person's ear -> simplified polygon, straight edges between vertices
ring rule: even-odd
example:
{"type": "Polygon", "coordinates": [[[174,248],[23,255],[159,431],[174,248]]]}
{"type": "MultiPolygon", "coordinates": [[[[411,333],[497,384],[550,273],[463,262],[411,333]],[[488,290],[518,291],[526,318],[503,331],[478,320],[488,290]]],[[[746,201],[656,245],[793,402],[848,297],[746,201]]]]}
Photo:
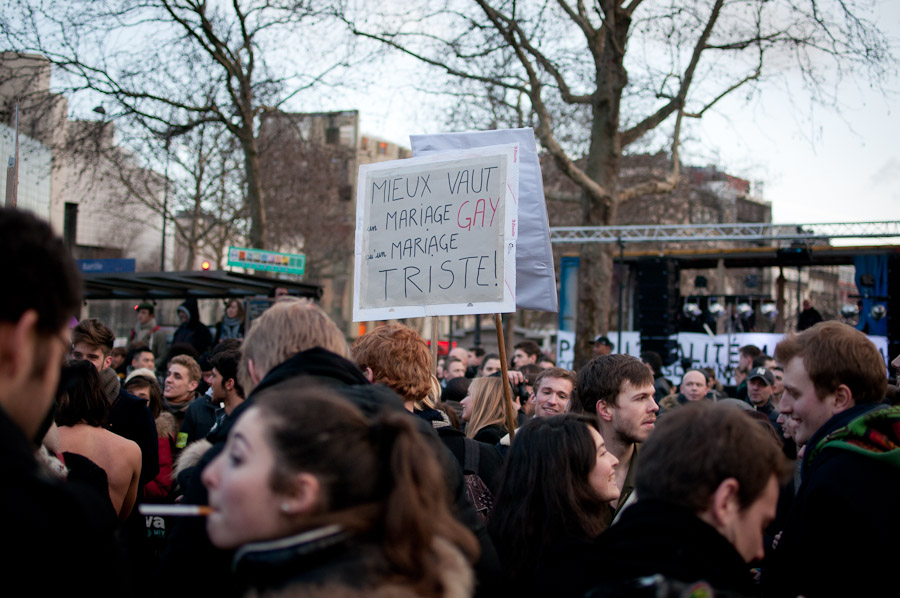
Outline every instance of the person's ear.
{"type": "Polygon", "coordinates": [[[199,384],[199,381],[191,380],[189,384],[189,388],[191,391],[196,390],[199,384]]]}
{"type": "Polygon", "coordinates": [[[26,381],[31,372],[34,360],[36,336],[35,329],[38,318],[37,312],[33,309],[25,311],[16,323],[5,322],[0,324],[0,378],[3,382],[5,388],[17,388],[26,381]]]}
{"type": "Polygon", "coordinates": [[[722,533],[727,536],[722,530],[727,530],[731,528],[731,524],[740,511],[740,504],[738,496],[739,484],[735,478],[729,477],[722,481],[713,494],[710,500],[709,514],[712,520],[710,523],[722,533]]]}
{"type": "Polygon", "coordinates": [[[236,383],[235,379],[231,378],[224,380],[223,387],[228,391],[230,391],[234,389],[236,383]]]}
{"type": "Polygon", "coordinates": [[[110,354],[104,358],[102,364],[103,364],[101,370],[110,367],[112,362],[112,355],[110,354]]]}
{"type": "Polygon", "coordinates": [[[319,501],[319,496],[321,489],[319,481],[314,475],[307,472],[301,472],[293,475],[290,484],[290,488],[286,491],[284,500],[281,502],[280,509],[283,515],[288,516],[293,516],[313,511],[319,501]]]}
{"type": "Polygon", "coordinates": [[[254,386],[259,384],[262,377],[257,373],[255,365],[253,359],[248,359],[248,372],[254,386]]]}
{"type": "Polygon", "coordinates": [[[854,406],[855,405],[855,401],[853,397],[852,392],[846,384],[840,384],[834,393],[835,400],[834,407],[834,413],[840,413],[854,406]]]}
{"type": "Polygon", "coordinates": [[[597,415],[602,421],[606,422],[610,422],[612,419],[612,409],[608,402],[602,399],[598,400],[595,406],[597,415]]]}
{"type": "Polygon", "coordinates": [[[367,366],[363,372],[365,377],[370,383],[374,383],[374,374],[371,368],[367,366]]]}

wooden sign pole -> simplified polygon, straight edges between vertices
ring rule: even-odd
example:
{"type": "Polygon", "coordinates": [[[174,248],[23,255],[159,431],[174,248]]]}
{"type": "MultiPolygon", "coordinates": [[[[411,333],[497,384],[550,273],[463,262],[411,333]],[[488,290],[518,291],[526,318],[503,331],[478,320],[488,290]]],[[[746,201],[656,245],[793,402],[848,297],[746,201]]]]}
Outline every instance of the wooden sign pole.
{"type": "Polygon", "coordinates": [[[502,385],[504,393],[504,410],[506,418],[506,425],[511,441],[515,438],[515,429],[516,413],[512,401],[512,396],[508,374],[508,365],[505,342],[502,324],[502,319],[500,314],[494,314],[494,318],[501,364],[501,377],[506,383],[502,385]]]}
{"type": "Polygon", "coordinates": [[[438,316],[432,316],[431,327],[431,340],[430,345],[432,364],[432,370],[435,374],[437,370],[438,358],[438,316]]]}

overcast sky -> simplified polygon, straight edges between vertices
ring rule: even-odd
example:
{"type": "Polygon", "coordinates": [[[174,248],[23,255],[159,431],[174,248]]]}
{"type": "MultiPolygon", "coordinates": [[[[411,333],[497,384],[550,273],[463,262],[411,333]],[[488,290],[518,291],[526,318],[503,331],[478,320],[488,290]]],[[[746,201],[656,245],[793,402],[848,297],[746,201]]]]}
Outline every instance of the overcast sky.
{"type": "MultiPolygon", "coordinates": [[[[780,223],[851,222],[878,220],[900,220],[900,76],[886,84],[895,95],[886,97],[880,92],[848,86],[840,98],[844,106],[839,113],[822,107],[813,108],[802,98],[789,98],[778,90],[768,89],[750,105],[739,99],[722,102],[716,114],[709,114],[690,133],[686,161],[694,166],[714,163],[730,174],[751,180],[756,195],[772,203],[774,221],[780,223]]],[[[361,102],[361,130],[408,146],[408,134],[440,132],[441,128],[424,107],[418,108],[405,93],[398,93],[396,100],[383,103],[361,102]]],[[[879,23],[900,49],[900,1],[881,0],[879,23]]]]}

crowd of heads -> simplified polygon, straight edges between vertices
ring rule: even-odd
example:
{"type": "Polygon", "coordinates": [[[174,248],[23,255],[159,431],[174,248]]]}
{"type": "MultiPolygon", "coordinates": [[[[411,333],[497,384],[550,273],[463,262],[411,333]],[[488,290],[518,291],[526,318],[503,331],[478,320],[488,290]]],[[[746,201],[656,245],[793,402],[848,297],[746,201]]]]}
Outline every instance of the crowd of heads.
{"type": "MultiPolygon", "coordinates": [[[[763,558],[763,531],[775,518],[779,489],[792,475],[782,442],[784,436],[803,446],[834,416],[855,406],[881,402],[888,391],[883,357],[861,332],[838,322],[823,322],[779,342],[771,358],[752,345],[740,347],[738,372],[748,397],[738,408],[716,400],[722,387],[710,369],[685,369],[670,409],[654,398],[664,368],[659,354],[647,351],[639,358],[614,352],[614,344],[602,334],[591,341],[593,357],[576,372],[557,366],[532,339],[515,344],[508,363],[480,348],[453,348],[437,372],[428,344],[414,328],[398,323],[376,326],[349,345],[341,330],[316,303],[275,294],[273,304],[249,326],[243,339],[228,338],[201,355],[190,345],[169,347],[161,369],[152,350],[142,342],[118,349],[113,331],[97,318],[85,318],[70,326],[80,307],[80,281],[64,245],[42,221],[7,209],[0,218],[0,247],[24,256],[14,279],[27,293],[6,293],[0,300],[0,407],[29,440],[40,444],[54,401],[56,425],[106,427],[116,400],[110,400],[107,370],[122,370],[122,390],[139,399],[154,420],[173,413],[189,419],[204,395],[217,412],[202,436],[225,443],[195,474],[206,489],[212,511],[205,524],[212,545],[227,550],[332,527],[371,539],[390,569],[422,596],[442,596],[444,544],[471,564],[479,557],[479,542],[455,510],[452,480],[467,464],[447,468],[452,442],[476,442],[486,429],[494,429],[503,465],[486,524],[508,577],[528,576],[556,547],[595,539],[632,500],[663,503],[692,514],[722,535],[747,564],[763,558]],[[785,436],[761,412],[777,401],[785,436]]],[[[240,301],[228,301],[225,314],[231,324],[245,316],[240,301]]],[[[155,318],[153,304],[140,304],[136,314],[139,327],[155,318]]]]}

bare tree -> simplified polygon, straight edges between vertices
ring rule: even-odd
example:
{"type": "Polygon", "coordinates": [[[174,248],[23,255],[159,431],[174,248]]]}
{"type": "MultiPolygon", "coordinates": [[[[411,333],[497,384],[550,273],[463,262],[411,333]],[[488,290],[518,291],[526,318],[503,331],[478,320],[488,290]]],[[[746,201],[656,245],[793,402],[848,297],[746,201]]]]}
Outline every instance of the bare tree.
{"type": "MultiPolygon", "coordinates": [[[[724,98],[739,92],[751,96],[792,69],[820,102],[833,102],[832,85],[846,75],[862,76],[877,85],[893,62],[887,40],[871,20],[872,2],[845,0],[538,0],[446,0],[437,6],[432,2],[404,3],[402,9],[343,15],[351,30],[413,57],[454,79],[453,93],[468,98],[467,116],[489,126],[532,124],[542,149],[551,155],[559,169],[580,187],[583,226],[616,225],[619,203],[633,196],[672,190],[678,179],[680,133],[686,118],[701,118],[724,98]],[[668,146],[673,170],[664,178],[625,188],[619,178],[620,159],[628,147],[638,143],[668,146]]],[[[595,333],[608,331],[612,254],[606,245],[586,244],[581,248],[576,363],[589,356],[588,341],[595,333]]]]}
{"type": "Polygon", "coordinates": [[[266,206],[269,220],[269,243],[274,246],[303,252],[306,256],[306,276],[313,280],[333,275],[335,267],[343,268],[353,255],[355,223],[355,205],[353,201],[351,180],[355,175],[356,153],[355,140],[349,145],[341,145],[336,138],[329,144],[323,136],[303,132],[302,123],[311,121],[310,115],[269,113],[262,119],[261,138],[262,171],[264,190],[270,200],[266,206]]]}
{"type": "Polygon", "coordinates": [[[6,3],[1,23],[9,48],[21,52],[36,52],[46,56],[65,77],[64,87],[70,92],[89,91],[115,106],[111,113],[154,131],[159,138],[174,139],[205,123],[217,123],[231,135],[241,150],[250,245],[263,248],[267,239],[265,201],[260,178],[258,117],[264,110],[282,106],[348,64],[349,45],[328,40],[327,28],[320,27],[318,36],[309,35],[322,20],[329,2],[275,2],[260,0],[211,3],[200,0],[101,0],[78,4],[63,0],[13,0],[6,3]]]}

